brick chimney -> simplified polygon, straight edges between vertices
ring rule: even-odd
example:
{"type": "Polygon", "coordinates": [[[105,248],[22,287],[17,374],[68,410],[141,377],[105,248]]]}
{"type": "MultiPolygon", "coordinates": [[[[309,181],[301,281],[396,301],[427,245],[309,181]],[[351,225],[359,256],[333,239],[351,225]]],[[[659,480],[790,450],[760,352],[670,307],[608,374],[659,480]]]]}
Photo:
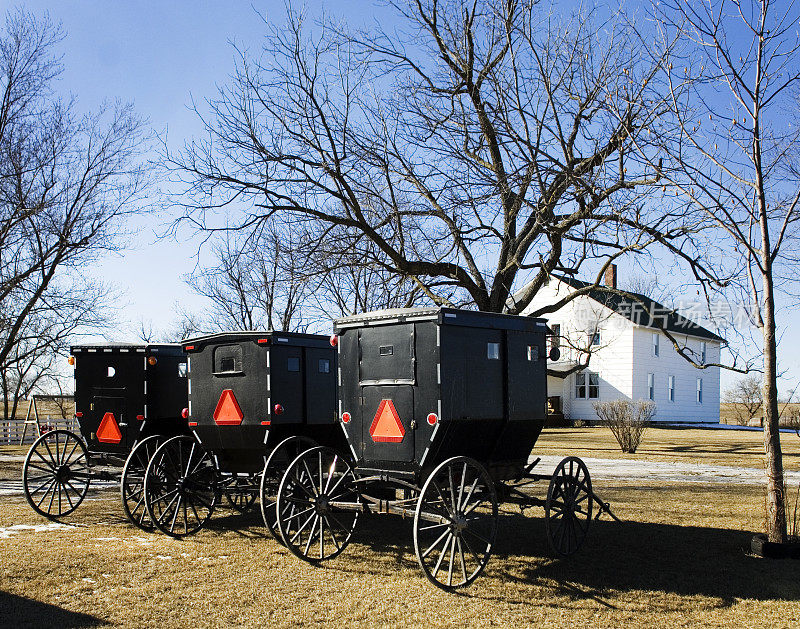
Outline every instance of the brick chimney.
{"type": "Polygon", "coordinates": [[[605,286],[615,289],[617,288],[617,264],[610,264],[605,271],[605,286]]]}

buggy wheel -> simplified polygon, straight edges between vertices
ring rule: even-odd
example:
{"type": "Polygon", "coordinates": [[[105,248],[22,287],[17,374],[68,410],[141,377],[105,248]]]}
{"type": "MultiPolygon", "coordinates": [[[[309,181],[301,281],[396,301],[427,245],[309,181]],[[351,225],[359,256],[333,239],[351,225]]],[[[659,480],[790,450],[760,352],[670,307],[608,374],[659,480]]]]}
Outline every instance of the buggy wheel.
{"type": "Polygon", "coordinates": [[[258,490],[259,486],[258,475],[248,475],[247,477],[235,476],[227,480],[224,486],[224,495],[229,506],[234,510],[243,514],[248,512],[252,507],[258,496],[258,490]]]}
{"type": "Polygon", "coordinates": [[[467,586],[476,579],[488,563],[496,537],[498,522],[498,500],[493,481],[483,466],[471,458],[460,456],[444,461],[432,471],[422,488],[417,503],[414,519],[414,545],[419,564],[428,579],[439,588],[449,590],[467,586]]]}
{"type": "Polygon", "coordinates": [[[146,507],[151,521],[158,530],[173,537],[181,537],[195,533],[201,529],[213,513],[217,496],[217,472],[211,457],[192,436],[177,436],[163,443],[155,452],[147,466],[144,486],[146,507]]]}
{"type": "Polygon", "coordinates": [[[293,436],[285,439],[278,444],[267,457],[261,479],[259,497],[263,521],[273,537],[282,543],[282,539],[278,530],[276,505],[280,482],[290,463],[303,451],[319,445],[310,438],[299,436],[293,436]]]}
{"type": "Polygon", "coordinates": [[[563,556],[573,555],[583,544],[591,522],[592,508],[592,487],[588,469],[583,461],[576,457],[566,457],[559,463],[554,471],[549,485],[545,509],[545,521],[548,541],[555,552],[563,556]]]}
{"type": "Polygon", "coordinates": [[[53,430],[44,434],[33,443],[26,457],[23,467],[23,486],[26,499],[34,511],[47,518],[54,520],[72,513],[83,500],[88,492],[91,475],[87,450],[82,439],[71,431],[63,430],[53,430]]]}
{"type": "Polygon", "coordinates": [[[163,441],[163,437],[159,435],[153,435],[139,442],[132,450],[127,458],[124,466],[120,485],[123,509],[129,521],[142,530],[149,531],[154,528],[147,512],[144,489],[145,473],[150,459],[163,441]]]}
{"type": "Polygon", "coordinates": [[[299,454],[289,465],[280,483],[276,505],[278,529],[285,545],[298,557],[313,564],[335,557],[347,546],[355,529],[361,507],[360,497],[355,488],[355,478],[349,462],[332,448],[316,447],[299,454]]]}

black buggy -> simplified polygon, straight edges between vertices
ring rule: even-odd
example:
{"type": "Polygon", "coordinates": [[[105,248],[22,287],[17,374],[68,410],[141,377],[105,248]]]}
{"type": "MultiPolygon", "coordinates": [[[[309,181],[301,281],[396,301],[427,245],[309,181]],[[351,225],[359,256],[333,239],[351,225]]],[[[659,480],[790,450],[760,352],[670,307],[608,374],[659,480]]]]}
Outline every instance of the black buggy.
{"type": "Polygon", "coordinates": [[[80,429],[79,435],[67,430],[51,430],[39,437],[30,448],[23,466],[23,483],[26,499],[35,511],[51,520],[66,516],[76,509],[86,496],[92,481],[120,482],[123,509],[130,521],[144,530],[151,528],[143,498],[144,473],[150,456],[165,439],[188,432],[182,413],[187,403],[186,357],[178,344],[102,344],[71,347],[70,363],[74,365],[75,413],[80,429]]]}
{"type": "Polygon", "coordinates": [[[554,550],[563,555],[573,554],[582,545],[591,520],[593,501],[606,510],[593,493],[588,470],[581,460],[572,456],[561,461],[551,476],[532,472],[539,459],[529,463],[529,455],[542,429],[546,414],[546,338],[549,331],[543,319],[440,308],[387,310],[340,319],[335,324],[339,363],[339,417],[350,450],[346,453],[322,446],[302,452],[290,463],[280,483],[277,500],[278,529],[286,546],[298,557],[314,563],[337,556],[350,541],[361,512],[389,513],[413,517],[414,545],[418,562],[428,579],[443,590],[466,586],[480,574],[491,555],[498,523],[499,503],[544,507],[547,536],[554,550]],[[531,496],[527,486],[542,480],[549,481],[546,497],[531,496]]]}
{"type": "Polygon", "coordinates": [[[275,499],[279,481],[288,464],[298,453],[316,445],[339,448],[346,447],[342,432],[337,422],[336,399],[336,353],[327,336],[269,331],[265,332],[226,332],[188,340],[183,345],[189,360],[189,424],[192,434],[168,440],[154,453],[145,475],[146,506],[156,527],[168,535],[179,537],[197,532],[210,517],[223,493],[241,512],[251,507],[259,496],[264,523],[276,535],[275,499]]]}

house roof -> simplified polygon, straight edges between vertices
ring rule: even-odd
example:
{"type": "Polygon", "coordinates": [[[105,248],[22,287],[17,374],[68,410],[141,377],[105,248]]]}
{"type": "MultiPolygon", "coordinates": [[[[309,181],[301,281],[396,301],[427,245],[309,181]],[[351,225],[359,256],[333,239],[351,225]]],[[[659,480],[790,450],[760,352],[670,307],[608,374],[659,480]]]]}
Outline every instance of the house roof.
{"type": "MultiPolygon", "coordinates": [[[[672,309],[642,294],[625,291],[608,292],[603,286],[591,288],[588,293],[589,297],[640,326],[666,330],[675,335],[689,335],[719,342],[726,342],[722,337],[684,317],[672,309]]],[[[593,285],[570,277],[561,276],[556,278],[575,289],[585,288],[593,285]]]]}

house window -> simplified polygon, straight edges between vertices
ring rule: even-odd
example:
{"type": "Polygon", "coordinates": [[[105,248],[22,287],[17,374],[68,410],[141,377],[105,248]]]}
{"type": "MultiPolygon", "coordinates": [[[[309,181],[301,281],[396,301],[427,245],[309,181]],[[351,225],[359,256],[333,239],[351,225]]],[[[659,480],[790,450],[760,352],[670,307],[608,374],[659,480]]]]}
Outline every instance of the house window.
{"type": "Polygon", "coordinates": [[[648,399],[653,400],[655,399],[655,393],[654,374],[649,373],[647,377],[648,395],[648,399]]]}
{"type": "Polygon", "coordinates": [[[675,402],[675,376],[671,375],[668,378],[668,398],[669,402],[675,402]]]}
{"type": "Polygon", "coordinates": [[[550,338],[550,348],[560,348],[560,324],[551,324],[550,327],[552,331],[552,335],[550,338]]]}
{"type": "Polygon", "coordinates": [[[696,393],[696,402],[702,404],[703,402],[703,383],[702,378],[697,378],[696,393]]]}
{"type": "Polygon", "coordinates": [[[652,355],[658,358],[659,354],[659,345],[660,333],[652,333],[652,355]]]}
{"type": "Polygon", "coordinates": [[[705,364],[706,362],[707,351],[707,346],[706,342],[700,342],[700,358],[701,364],[705,364]]]}
{"type": "Polygon", "coordinates": [[[601,336],[599,331],[595,331],[589,335],[589,342],[590,346],[599,346],[601,341],[601,336]]]}
{"type": "Polygon", "coordinates": [[[599,398],[599,373],[582,372],[575,374],[575,397],[581,399],[595,399],[599,398]]]}

